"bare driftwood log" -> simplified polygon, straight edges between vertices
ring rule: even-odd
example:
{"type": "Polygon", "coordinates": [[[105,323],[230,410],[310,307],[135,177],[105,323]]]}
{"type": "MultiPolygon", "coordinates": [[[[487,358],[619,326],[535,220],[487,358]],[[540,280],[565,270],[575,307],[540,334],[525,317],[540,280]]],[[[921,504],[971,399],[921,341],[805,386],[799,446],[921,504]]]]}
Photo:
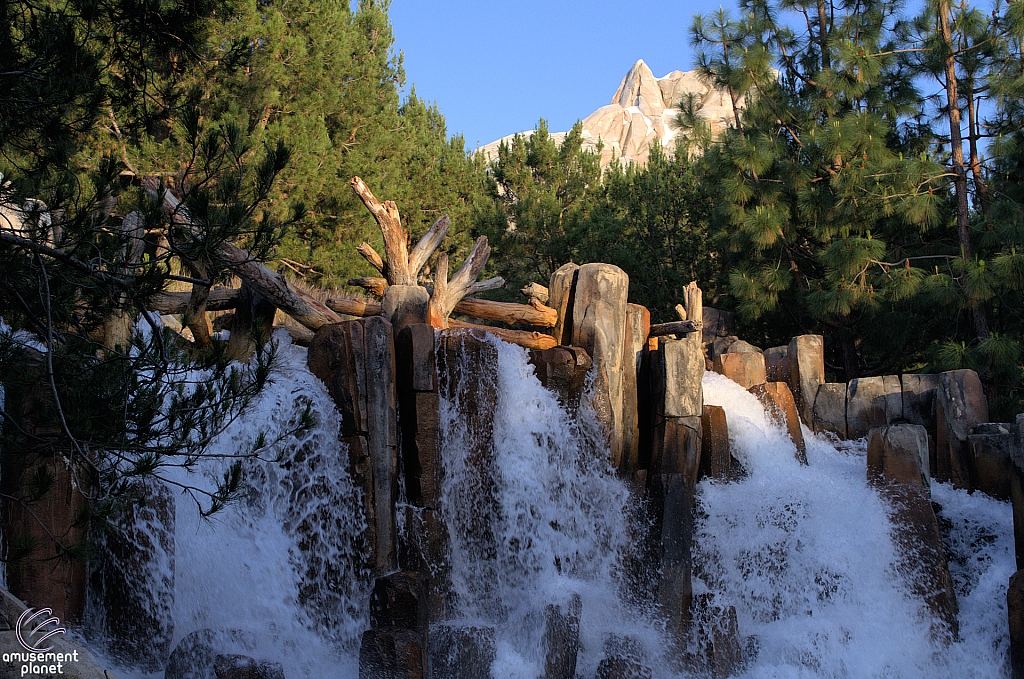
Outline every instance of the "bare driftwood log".
{"type": "Polygon", "coordinates": [[[541,305],[537,306],[478,299],[466,297],[453,307],[455,313],[461,314],[487,320],[498,321],[511,324],[516,323],[522,323],[542,327],[553,327],[557,321],[557,312],[552,308],[541,305]]]}
{"type": "Polygon", "coordinates": [[[660,324],[651,325],[648,337],[650,338],[681,334],[686,334],[698,332],[699,328],[694,321],[687,320],[685,321],[678,321],[660,324]]]}
{"type": "Polygon", "coordinates": [[[686,288],[686,295],[685,302],[687,318],[694,323],[696,335],[691,339],[699,345],[702,343],[702,333],[700,332],[703,326],[703,311],[702,292],[695,281],[691,281],[686,288]]]}
{"type": "Polygon", "coordinates": [[[543,350],[555,347],[557,343],[553,337],[544,333],[513,330],[469,323],[453,319],[448,319],[448,327],[459,328],[480,329],[492,334],[505,341],[522,346],[526,348],[543,350]]]}
{"type": "Polygon", "coordinates": [[[353,316],[362,317],[381,315],[381,304],[377,303],[369,303],[356,300],[341,298],[327,298],[326,305],[337,313],[353,316]]]}
{"type": "MultiPolygon", "coordinates": [[[[191,292],[175,292],[163,291],[151,297],[149,305],[150,309],[164,315],[185,313],[191,292]]],[[[223,311],[236,308],[240,293],[238,289],[215,287],[210,289],[207,301],[207,311],[223,311]]]]}
{"type": "Polygon", "coordinates": [[[386,278],[372,277],[360,277],[350,279],[346,282],[351,286],[361,287],[377,297],[382,297],[385,291],[389,287],[389,283],[386,278]]]}
{"type": "Polygon", "coordinates": [[[446,252],[438,255],[434,289],[431,294],[428,310],[428,324],[441,329],[448,327],[448,318],[460,301],[471,293],[475,282],[486,264],[490,251],[486,236],[480,236],[476,241],[470,255],[451,280],[447,280],[448,266],[448,258],[446,252]]]}
{"type": "MultiPolygon", "coordinates": [[[[284,276],[273,271],[257,260],[248,252],[230,243],[223,243],[220,248],[221,254],[228,263],[234,273],[248,283],[272,304],[286,313],[304,326],[314,331],[326,324],[340,322],[341,317],[319,301],[303,295],[288,283],[284,276]]],[[[169,190],[165,190],[163,198],[163,207],[169,218],[175,223],[190,229],[194,228],[180,202],[169,190]]]]}
{"type": "MultiPolygon", "coordinates": [[[[126,239],[125,245],[120,251],[118,256],[120,263],[129,266],[142,262],[144,246],[145,226],[143,216],[138,212],[132,212],[124,217],[120,228],[126,239]]],[[[104,321],[103,334],[103,345],[111,349],[118,346],[127,347],[130,341],[132,332],[132,321],[129,315],[122,309],[117,309],[104,321]]],[[[125,296],[121,295],[122,301],[125,296]]]]}

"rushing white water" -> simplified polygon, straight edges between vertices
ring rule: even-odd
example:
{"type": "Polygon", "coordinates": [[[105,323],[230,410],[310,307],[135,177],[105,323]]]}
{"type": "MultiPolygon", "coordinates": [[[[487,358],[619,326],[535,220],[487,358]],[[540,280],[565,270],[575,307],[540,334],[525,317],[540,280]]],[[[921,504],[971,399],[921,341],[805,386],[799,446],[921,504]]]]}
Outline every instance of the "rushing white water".
{"type": "Polygon", "coordinates": [[[801,466],[794,460],[794,447],[783,430],[768,421],[756,399],[732,381],[711,372],[704,377],[705,402],[726,408],[732,449],[751,474],[739,483],[701,482],[698,493],[699,517],[694,535],[695,589],[702,584],[715,594],[717,603],[736,606],[741,633],[758,635],[761,651],[746,675],[752,677],[890,678],[1003,677],[1007,645],[1005,587],[1014,570],[1011,515],[1008,504],[933,483],[933,499],[944,507],[940,516],[948,523],[951,561],[960,609],[961,640],[947,648],[933,642],[922,602],[915,600],[895,570],[896,555],[887,505],[867,484],[864,441],[839,446],[804,429],[810,466],[801,466]]]}
{"type": "MultiPolygon", "coordinates": [[[[769,421],[755,398],[724,376],[705,374],[705,402],[725,407],[733,452],[749,473],[742,481],[699,483],[694,545],[694,593],[711,592],[717,604],[737,607],[741,635],[757,635],[760,651],[743,676],[761,678],[896,679],[1006,676],[1006,583],[1015,568],[1009,504],[932,483],[933,498],[940,506],[960,609],[961,640],[948,648],[933,643],[924,609],[898,575],[888,506],[867,483],[864,442],[836,443],[806,431],[809,466],[799,466],[786,431],[769,421]]],[[[658,616],[629,593],[626,563],[638,538],[629,525],[634,503],[625,484],[614,475],[587,407],[571,417],[538,381],[523,349],[491,339],[497,366],[472,365],[468,359],[439,376],[452,398],[441,400],[442,455],[445,473],[441,504],[451,538],[452,617],[459,623],[494,626],[498,645],[492,677],[534,679],[543,673],[542,633],[545,607],[579,594],[582,604],[577,676],[593,678],[609,635],[633,637],[657,679],[685,676],[670,659],[658,616]],[[471,392],[491,394],[481,418],[468,399],[471,392]],[[482,448],[475,439],[483,421],[494,439],[482,448]]],[[[275,380],[256,406],[218,439],[213,452],[224,455],[247,449],[261,429],[271,438],[293,429],[308,403],[321,426],[288,439],[273,451],[282,459],[249,464],[245,478],[252,488],[247,499],[204,521],[187,497],[178,496],[173,613],[176,643],[196,629],[235,630],[235,652],[282,663],[287,677],[357,677],[357,638],[367,628],[368,574],[356,571],[364,526],[360,497],[346,470],[349,455],[337,438],[339,417],[324,386],[307,371],[305,351],[284,341],[275,380]]],[[[208,460],[191,475],[182,470],[176,480],[212,490],[228,461],[208,460]]]]}
{"type": "MultiPolygon", "coordinates": [[[[172,648],[188,634],[207,628],[221,634],[232,651],[282,664],[288,678],[357,677],[356,661],[359,635],[367,626],[368,574],[355,571],[364,524],[359,490],[353,486],[348,470],[348,452],[338,438],[339,416],[325,386],[306,368],[306,352],[280,336],[279,361],[271,382],[252,409],[230,425],[209,451],[214,456],[228,456],[247,451],[262,431],[270,442],[296,428],[307,405],[319,422],[316,428],[288,436],[245,466],[246,497],[204,520],[188,495],[177,495],[172,648]]],[[[212,457],[201,462],[192,474],[183,469],[172,470],[173,480],[212,491],[232,459],[212,457]]],[[[127,669],[119,676],[140,676],[127,669]]]]}
{"type": "Polygon", "coordinates": [[[632,634],[650,643],[652,657],[660,651],[658,630],[623,604],[621,558],[629,546],[628,515],[630,500],[626,486],[613,475],[606,448],[595,445],[593,418],[583,407],[577,418],[569,418],[553,393],[542,387],[522,348],[489,339],[497,352],[497,370],[465,362],[441,378],[462,380],[452,399],[442,401],[443,458],[446,472],[442,501],[451,534],[453,587],[457,600],[457,612],[467,623],[495,625],[498,652],[491,676],[535,678],[543,673],[541,635],[545,605],[564,602],[574,592],[583,599],[577,672],[586,678],[594,675],[607,634],[632,634]],[[493,427],[493,456],[487,463],[475,458],[468,438],[477,435],[463,415],[474,407],[462,401],[470,391],[494,395],[493,412],[484,425],[493,427]],[[475,518],[488,515],[491,525],[487,534],[482,535],[475,518]],[[493,482],[493,504],[478,489],[493,482]]]}

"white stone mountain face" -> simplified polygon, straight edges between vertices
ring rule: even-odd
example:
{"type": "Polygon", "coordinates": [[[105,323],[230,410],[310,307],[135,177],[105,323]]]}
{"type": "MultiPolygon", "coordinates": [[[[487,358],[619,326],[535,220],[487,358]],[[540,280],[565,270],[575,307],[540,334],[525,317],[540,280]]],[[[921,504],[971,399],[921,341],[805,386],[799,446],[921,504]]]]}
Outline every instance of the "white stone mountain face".
{"type": "MultiPolygon", "coordinates": [[[[609,104],[598,109],[582,120],[584,147],[596,151],[598,141],[604,142],[601,154],[601,167],[605,167],[615,158],[644,165],[648,160],[650,145],[658,141],[670,155],[674,150],[676,132],[672,123],[679,112],[678,103],[686,93],[695,93],[703,99],[702,115],[709,121],[714,132],[718,132],[731,124],[734,118],[731,102],[726,92],[711,88],[700,81],[695,71],[674,71],[661,78],[656,78],[643,60],[638,60],[624,77],[609,104]]],[[[474,152],[483,154],[487,160],[495,159],[501,141],[510,142],[515,135],[509,135],[479,148],[474,152]]],[[[550,134],[557,143],[561,143],[567,133],[562,132],[550,134]]],[[[520,133],[528,136],[532,134],[533,130],[520,133]]]]}

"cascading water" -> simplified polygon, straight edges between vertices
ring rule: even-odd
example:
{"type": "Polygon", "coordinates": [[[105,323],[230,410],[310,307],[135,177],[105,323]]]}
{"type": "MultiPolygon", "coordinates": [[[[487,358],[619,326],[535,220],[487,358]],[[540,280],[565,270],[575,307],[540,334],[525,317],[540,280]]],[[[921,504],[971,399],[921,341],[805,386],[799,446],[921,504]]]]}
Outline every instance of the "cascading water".
{"type": "MultiPolygon", "coordinates": [[[[338,438],[339,416],[325,386],[306,368],[306,351],[281,338],[276,373],[254,407],[235,422],[215,441],[210,453],[227,457],[248,450],[261,431],[269,442],[296,429],[307,405],[318,420],[318,427],[287,436],[258,459],[245,463],[246,497],[204,520],[188,495],[177,495],[176,512],[173,619],[175,647],[188,634],[212,629],[220,649],[283,664],[286,677],[357,677],[358,637],[367,626],[366,611],[370,582],[369,574],[358,570],[364,524],[359,493],[347,470],[348,452],[338,438]]],[[[171,469],[172,480],[212,491],[232,459],[211,457],[198,464],[193,474],[183,469],[171,469]]],[[[127,669],[119,676],[147,676],[127,669]]]]}
{"type": "MultiPolygon", "coordinates": [[[[747,677],[1005,677],[1005,583],[1014,569],[1009,505],[933,483],[933,499],[941,505],[951,569],[959,598],[961,639],[948,648],[933,641],[922,603],[907,592],[906,573],[899,573],[888,506],[867,483],[863,442],[838,445],[807,432],[809,467],[797,464],[786,431],[769,421],[755,398],[726,378],[709,372],[704,378],[705,402],[726,408],[732,449],[749,474],[734,483],[703,481],[698,486],[693,549],[695,594],[710,593],[716,605],[736,607],[741,634],[757,636],[759,653],[744,671],[747,677]]],[[[442,506],[450,537],[452,598],[448,617],[458,624],[492,626],[498,646],[491,676],[537,678],[543,670],[542,634],[546,607],[578,596],[582,602],[577,676],[593,678],[609,637],[631,637],[657,678],[687,676],[672,659],[658,615],[629,589],[628,562],[639,538],[629,524],[636,502],[611,468],[587,405],[570,415],[538,380],[523,349],[491,339],[496,365],[476,365],[468,355],[439,371],[443,471],[442,506]],[[478,440],[482,422],[489,434],[478,440]]],[[[276,378],[256,407],[219,438],[213,453],[228,454],[248,448],[259,430],[272,438],[294,428],[307,403],[320,421],[316,429],[285,440],[276,450],[281,461],[252,462],[245,472],[251,490],[247,498],[204,521],[186,496],[177,498],[173,616],[175,643],[203,628],[218,631],[235,652],[284,664],[286,677],[357,677],[357,642],[367,623],[370,575],[357,569],[364,552],[360,493],[347,473],[348,453],[337,439],[338,415],[324,385],[307,371],[305,351],[284,342],[276,378]]],[[[228,462],[211,459],[175,480],[211,490],[228,462]]]]}
{"type": "Polygon", "coordinates": [[[923,602],[909,594],[908,575],[897,570],[898,557],[891,535],[890,509],[866,482],[866,452],[863,441],[837,446],[803,429],[808,446],[809,467],[796,463],[793,446],[783,429],[768,421],[758,401],[740,386],[717,373],[704,374],[705,402],[726,408],[732,449],[750,475],[737,483],[702,482],[697,489],[698,519],[694,534],[695,588],[706,587],[721,605],[736,605],[741,632],[758,636],[761,651],[746,675],[753,677],[930,677],[1005,677],[1007,649],[1005,587],[1014,567],[1011,513],[1008,504],[932,482],[933,500],[942,506],[940,518],[947,526],[947,550],[959,600],[961,640],[948,646],[933,641],[923,602]]]}
{"type": "Polygon", "coordinates": [[[661,651],[657,626],[624,605],[622,558],[630,547],[628,515],[631,503],[627,487],[613,475],[606,449],[596,444],[596,423],[584,405],[574,418],[561,407],[556,396],[541,385],[524,349],[489,338],[497,354],[496,366],[478,365],[470,355],[461,355],[462,365],[448,366],[439,377],[459,383],[442,385],[441,426],[445,475],[441,499],[451,539],[451,574],[456,616],[466,625],[484,624],[496,627],[497,653],[491,676],[534,678],[543,674],[542,616],[547,604],[562,604],[575,593],[582,599],[578,675],[590,678],[595,673],[607,635],[631,635],[649,645],[648,652],[653,657],[661,651]],[[480,435],[480,423],[493,430],[492,450],[481,451],[471,438],[480,435]],[[466,416],[486,408],[483,418],[466,416]]]}

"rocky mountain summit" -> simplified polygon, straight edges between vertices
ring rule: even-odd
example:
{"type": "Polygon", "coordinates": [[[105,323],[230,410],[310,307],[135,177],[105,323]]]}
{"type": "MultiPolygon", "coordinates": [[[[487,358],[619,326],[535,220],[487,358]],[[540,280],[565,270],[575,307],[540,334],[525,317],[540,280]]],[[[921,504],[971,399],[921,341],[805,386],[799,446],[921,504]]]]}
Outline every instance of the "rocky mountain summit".
{"type": "MultiPolygon", "coordinates": [[[[698,77],[696,71],[674,71],[661,78],[656,78],[643,60],[638,60],[623,78],[610,103],[598,109],[582,120],[584,146],[595,151],[599,140],[603,142],[601,153],[601,166],[605,167],[615,158],[644,165],[647,161],[652,143],[660,143],[669,154],[674,150],[676,133],[673,122],[679,112],[678,104],[686,93],[696,93],[703,99],[702,115],[709,121],[716,133],[732,123],[733,112],[728,93],[705,85],[698,77]]],[[[516,135],[509,135],[476,149],[489,160],[495,157],[501,141],[510,141],[516,135]]],[[[561,142],[566,133],[551,133],[556,141],[561,142]]],[[[520,134],[530,135],[532,130],[520,134]]]]}

